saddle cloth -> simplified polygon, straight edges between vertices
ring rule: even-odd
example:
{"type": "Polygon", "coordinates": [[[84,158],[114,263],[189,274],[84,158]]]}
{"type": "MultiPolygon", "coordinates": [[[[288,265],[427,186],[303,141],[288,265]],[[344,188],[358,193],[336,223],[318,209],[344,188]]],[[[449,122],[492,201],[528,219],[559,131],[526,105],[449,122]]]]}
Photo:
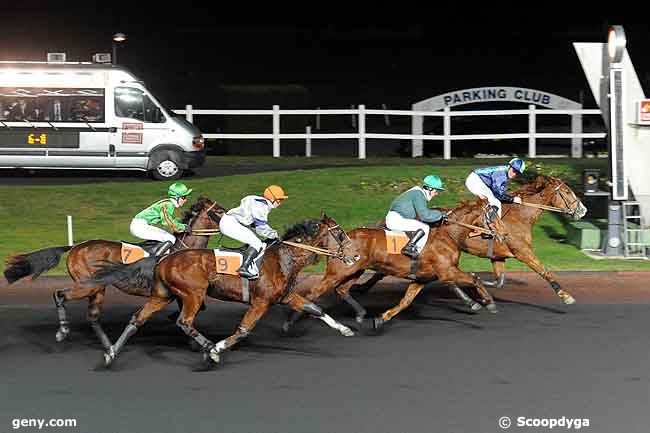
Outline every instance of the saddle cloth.
{"type": "Polygon", "coordinates": [[[401,254],[402,248],[409,242],[409,238],[404,232],[385,229],[386,243],[386,249],[389,254],[401,254]]]}
{"type": "Polygon", "coordinates": [[[241,266],[243,262],[243,257],[241,253],[237,252],[214,249],[215,260],[216,266],[216,273],[232,275],[239,276],[238,270],[241,266]]]}
{"type": "Polygon", "coordinates": [[[122,241],[121,253],[121,257],[123,264],[128,264],[132,263],[141,259],[150,256],[149,252],[148,252],[141,247],[137,245],[130,244],[122,241]]]}

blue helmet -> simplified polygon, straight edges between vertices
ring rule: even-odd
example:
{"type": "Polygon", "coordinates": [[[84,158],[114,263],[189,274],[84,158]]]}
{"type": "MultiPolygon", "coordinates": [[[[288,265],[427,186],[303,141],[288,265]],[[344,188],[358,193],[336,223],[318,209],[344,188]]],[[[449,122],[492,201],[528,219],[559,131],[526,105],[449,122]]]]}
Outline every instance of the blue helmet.
{"type": "Polygon", "coordinates": [[[517,173],[522,174],[525,170],[525,165],[524,161],[519,158],[514,158],[509,161],[509,166],[513,168],[517,173]]]}

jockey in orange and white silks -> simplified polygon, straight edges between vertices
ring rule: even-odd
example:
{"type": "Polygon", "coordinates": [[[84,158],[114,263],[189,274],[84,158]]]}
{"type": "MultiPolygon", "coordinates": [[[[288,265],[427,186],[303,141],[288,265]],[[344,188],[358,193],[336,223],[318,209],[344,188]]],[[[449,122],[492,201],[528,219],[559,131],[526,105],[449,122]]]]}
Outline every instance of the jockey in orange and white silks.
{"type": "Polygon", "coordinates": [[[507,165],[479,168],[470,173],[466,180],[465,184],[469,191],[475,195],[482,198],[487,199],[489,203],[497,209],[500,218],[502,203],[521,203],[521,198],[516,196],[512,196],[505,192],[508,181],[525,171],[525,164],[520,158],[512,158],[507,165]]]}
{"type": "Polygon", "coordinates": [[[255,260],[262,255],[265,249],[265,245],[258,236],[267,239],[278,239],[278,233],[268,224],[268,216],[271,210],[277,207],[288,197],[280,186],[270,185],[264,191],[263,196],[250,195],[243,198],[238,207],[229,210],[220,220],[220,230],[224,235],[248,245],[243,255],[243,263],[239,270],[241,276],[252,279],[259,277],[259,272],[255,264],[255,260]],[[254,227],[254,234],[250,227],[254,227]]]}
{"type": "Polygon", "coordinates": [[[138,213],[132,220],[130,224],[130,231],[132,235],[145,240],[156,240],[164,243],[155,251],[154,255],[160,255],[170,248],[174,244],[176,239],[174,235],[166,231],[154,226],[160,224],[168,227],[175,232],[184,232],[189,228],[174,217],[174,210],[183,206],[186,202],[192,190],[182,183],[177,182],[169,186],[168,193],[168,198],[160,200],[138,213]]]}

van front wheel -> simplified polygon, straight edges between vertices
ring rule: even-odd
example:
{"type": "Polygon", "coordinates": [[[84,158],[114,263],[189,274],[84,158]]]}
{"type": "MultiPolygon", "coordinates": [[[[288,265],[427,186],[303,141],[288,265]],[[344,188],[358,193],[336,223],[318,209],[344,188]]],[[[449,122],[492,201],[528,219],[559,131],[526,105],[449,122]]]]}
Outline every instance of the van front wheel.
{"type": "Polygon", "coordinates": [[[165,158],[164,160],[158,162],[151,172],[152,177],[157,180],[175,180],[180,178],[183,174],[183,170],[173,159],[169,158],[165,158]]]}

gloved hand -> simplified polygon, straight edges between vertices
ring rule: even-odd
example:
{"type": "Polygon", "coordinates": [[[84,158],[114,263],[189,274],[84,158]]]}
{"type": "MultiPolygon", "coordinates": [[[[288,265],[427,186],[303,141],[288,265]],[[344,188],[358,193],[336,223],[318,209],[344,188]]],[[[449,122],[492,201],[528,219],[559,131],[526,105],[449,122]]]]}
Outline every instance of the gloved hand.
{"type": "Polygon", "coordinates": [[[442,217],[440,221],[440,224],[444,224],[448,223],[448,214],[445,212],[443,212],[442,215],[442,217]]]}
{"type": "Polygon", "coordinates": [[[280,238],[268,238],[263,242],[266,244],[267,248],[275,244],[280,242],[279,239],[280,238]]]}
{"type": "Polygon", "coordinates": [[[183,233],[190,234],[191,236],[192,232],[192,227],[188,224],[184,227],[183,233]]]}
{"type": "Polygon", "coordinates": [[[513,202],[517,204],[521,204],[522,202],[522,201],[521,197],[515,196],[513,198],[513,202]]]}

